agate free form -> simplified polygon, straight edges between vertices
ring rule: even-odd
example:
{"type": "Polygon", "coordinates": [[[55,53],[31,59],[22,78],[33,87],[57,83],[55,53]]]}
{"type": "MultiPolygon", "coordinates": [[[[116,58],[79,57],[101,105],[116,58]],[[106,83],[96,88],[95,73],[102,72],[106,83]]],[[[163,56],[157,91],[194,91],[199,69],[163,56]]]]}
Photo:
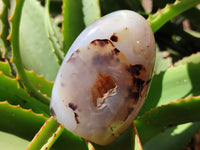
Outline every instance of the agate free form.
{"type": "Polygon", "coordinates": [[[52,116],[68,130],[86,139],[101,145],[109,144],[119,137],[129,126],[137,115],[143,104],[147,94],[150,83],[155,60],[155,40],[151,28],[145,19],[135,12],[127,10],[122,10],[114,12],[103,17],[96,21],[85,29],[77,38],[69,50],[61,66],[54,85],[52,93],[50,108],[52,116]]]}

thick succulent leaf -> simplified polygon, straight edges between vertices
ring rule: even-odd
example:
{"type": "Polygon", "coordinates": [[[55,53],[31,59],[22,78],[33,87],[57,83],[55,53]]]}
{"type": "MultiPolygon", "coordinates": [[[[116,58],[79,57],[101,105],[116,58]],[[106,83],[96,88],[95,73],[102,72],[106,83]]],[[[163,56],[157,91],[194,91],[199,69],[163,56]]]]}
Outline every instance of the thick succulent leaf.
{"type": "Polygon", "coordinates": [[[28,144],[30,142],[26,140],[16,136],[15,135],[0,131],[0,145],[1,149],[6,150],[22,150],[26,149],[26,148],[28,144]]]}
{"type": "Polygon", "coordinates": [[[62,27],[63,25],[63,32],[62,30],[63,36],[63,50],[65,54],[66,54],[72,44],[76,38],[84,28],[85,27],[84,25],[82,9],[82,0],[64,0],[63,3],[63,22],[62,27]]]}
{"type": "Polygon", "coordinates": [[[61,64],[64,58],[64,54],[62,50],[63,50],[63,45],[61,39],[62,41],[62,35],[60,31],[54,22],[54,21],[50,16],[49,8],[50,6],[50,0],[47,0],[45,6],[45,14],[44,16],[46,28],[50,44],[52,49],[55,54],[56,58],[57,56],[57,60],[60,66],[60,64],[61,64]]]}
{"type": "Polygon", "coordinates": [[[27,150],[31,150],[42,149],[49,150],[50,148],[58,137],[59,137],[61,133],[61,131],[60,134],[56,133],[58,129],[59,130],[60,128],[60,132],[62,129],[63,131],[63,127],[58,127],[60,126],[58,122],[52,117],[50,117],[41,128],[37,134],[35,136],[27,148],[27,150]]]}
{"type": "Polygon", "coordinates": [[[40,114],[36,114],[31,111],[33,110],[26,110],[20,107],[19,105],[15,106],[12,105],[5,101],[6,102],[0,102],[0,130],[3,131],[14,134],[22,138],[29,140],[31,140],[43,124],[47,119],[44,115],[40,114]]]}
{"type": "Polygon", "coordinates": [[[199,5],[199,0],[192,0],[190,1],[186,0],[183,0],[179,1],[175,1],[175,3],[171,5],[170,4],[166,5],[166,7],[162,9],[160,9],[154,14],[149,16],[148,21],[154,33],[159,29],[167,22],[176,16],[189,9],[197,5],[198,3],[199,5]]]}
{"type": "Polygon", "coordinates": [[[7,57],[4,55],[8,55],[8,52],[10,52],[10,43],[7,39],[8,34],[9,36],[10,25],[9,27],[8,17],[9,19],[8,14],[10,6],[10,1],[8,0],[9,1],[2,0],[1,3],[0,19],[1,28],[0,29],[0,42],[2,54],[3,57],[7,57]]]}
{"type": "Polygon", "coordinates": [[[55,82],[50,82],[45,79],[43,75],[40,76],[36,75],[37,74],[33,71],[26,71],[27,77],[28,75],[29,80],[31,80],[31,82],[38,91],[45,95],[49,97],[51,97],[51,92],[53,87],[53,83],[55,82]]]}
{"type": "Polygon", "coordinates": [[[195,134],[199,131],[200,127],[200,122],[197,122],[193,123],[189,123],[170,128],[154,137],[151,139],[143,146],[144,150],[179,150],[183,150],[185,146],[195,134]]]}
{"type": "MultiPolygon", "coordinates": [[[[44,76],[41,75],[41,76],[36,75],[34,72],[35,71],[26,71],[26,74],[31,81],[31,82],[37,90],[41,92],[43,94],[45,94],[50,97],[51,95],[52,88],[53,86],[53,82],[50,82],[45,79],[44,76]]],[[[8,76],[9,77],[13,78],[13,76],[11,75],[9,63],[8,62],[4,62],[0,61],[0,71],[2,71],[4,75],[8,76]]]]}
{"type": "Polygon", "coordinates": [[[5,75],[1,72],[0,73],[0,85],[4,85],[2,86],[0,86],[0,101],[4,101],[6,100],[13,105],[18,105],[18,104],[22,107],[28,109],[32,109],[34,112],[39,113],[43,113],[47,116],[49,116],[49,107],[46,105],[40,102],[34,98],[29,96],[24,90],[25,89],[20,88],[18,81],[15,79],[13,79],[5,75]]]}
{"type": "Polygon", "coordinates": [[[112,143],[108,145],[104,146],[96,145],[98,144],[93,144],[93,145],[95,149],[96,150],[122,150],[122,149],[127,150],[134,150],[135,144],[133,144],[135,141],[135,135],[133,130],[133,126],[131,125],[119,138],[112,143]]]}
{"type": "Polygon", "coordinates": [[[99,3],[99,0],[82,0],[83,6],[84,22],[86,26],[90,25],[92,23],[96,20],[100,18],[101,15],[99,3]]]}
{"type": "Polygon", "coordinates": [[[139,136],[135,125],[133,121],[134,136],[134,150],[143,150],[142,144],[141,144],[139,136]]]}
{"type": "Polygon", "coordinates": [[[199,87],[200,81],[199,75],[200,77],[200,64],[194,64],[190,63],[188,64],[187,64],[176,67],[171,68],[166,71],[154,76],[150,87],[149,93],[141,110],[139,114],[140,115],[144,114],[145,112],[150,110],[152,108],[166,104],[167,104],[171,101],[175,101],[181,98],[187,98],[190,96],[196,96],[200,95],[200,91],[199,87]]]}
{"type": "Polygon", "coordinates": [[[43,74],[46,79],[52,81],[53,79],[54,81],[57,74],[59,67],[58,63],[57,62],[56,57],[52,51],[52,49],[50,45],[46,31],[44,21],[44,14],[45,10],[40,5],[37,1],[30,0],[26,0],[24,4],[24,5],[21,18],[20,31],[20,49],[23,63],[27,70],[34,70],[36,74],[43,74]]]}
{"type": "Polygon", "coordinates": [[[200,63],[200,52],[198,52],[198,53],[190,55],[191,56],[186,57],[181,60],[180,60],[176,63],[173,65],[176,66],[183,65],[188,63],[192,63],[190,62],[195,63],[200,63]]]}
{"type": "Polygon", "coordinates": [[[56,150],[75,149],[87,150],[88,149],[85,140],[81,139],[80,137],[73,134],[65,129],[64,128],[64,127],[58,124],[56,120],[53,119],[51,116],[41,128],[39,132],[35,135],[35,137],[30,144],[27,149],[29,150],[42,149],[48,150],[49,149],[56,150]],[[54,143],[55,141],[55,145],[54,143]],[[53,144],[53,148],[52,146],[53,144]]]}
{"type": "Polygon", "coordinates": [[[70,132],[65,129],[62,134],[54,144],[51,149],[52,150],[67,150],[65,149],[74,150],[88,150],[88,147],[86,141],[80,137],[70,132]]]}
{"type": "Polygon", "coordinates": [[[168,128],[174,126],[185,123],[197,121],[200,121],[200,113],[199,109],[200,103],[200,96],[196,97],[191,97],[187,99],[180,99],[180,100],[176,102],[172,102],[166,105],[161,106],[154,109],[151,109],[151,111],[147,112],[136,120],[135,121],[136,126],[141,139],[142,143],[146,143],[149,139],[168,128]]]}
{"type": "Polygon", "coordinates": [[[13,78],[13,76],[11,74],[10,67],[8,62],[4,62],[0,61],[0,71],[6,75],[7,76],[13,78]]]}
{"type": "Polygon", "coordinates": [[[20,83],[28,93],[32,96],[36,98],[42,102],[46,104],[49,104],[49,99],[36,90],[36,89],[28,78],[25,72],[23,65],[20,49],[20,44],[19,39],[20,33],[20,27],[21,15],[23,8],[24,0],[21,0],[16,2],[16,6],[12,17],[10,18],[11,26],[11,31],[9,37],[10,43],[11,41],[12,51],[12,61],[15,65],[17,73],[17,78],[20,82],[20,83]]]}
{"type": "Polygon", "coordinates": [[[163,52],[160,51],[158,45],[156,49],[157,50],[156,55],[156,60],[154,68],[154,74],[158,74],[163,71],[167,70],[172,64],[172,62],[171,58],[167,57],[166,59],[166,57],[168,54],[169,53],[165,51],[163,52]]]}

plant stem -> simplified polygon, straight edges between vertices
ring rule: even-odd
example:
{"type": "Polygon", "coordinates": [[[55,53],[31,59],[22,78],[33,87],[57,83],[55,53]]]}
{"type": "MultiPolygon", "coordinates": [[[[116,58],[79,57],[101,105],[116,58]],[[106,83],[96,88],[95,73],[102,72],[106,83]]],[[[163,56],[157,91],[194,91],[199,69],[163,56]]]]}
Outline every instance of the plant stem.
{"type": "Polygon", "coordinates": [[[32,84],[28,78],[25,72],[22,61],[20,53],[19,42],[19,30],[21,14],[24,2],[24,0],[18,0],[17,2],[16,0],[16,5],[14,13],[11,19],[11,34],[9,38],[10,39],[13,53],[13,61],[16,66],[17,72],[17,77],[16,79],[21,81],[21,82],[25,88],[26,91],[32,96],[33,96],[42,102],[46,104],[49,104],[49,99],[36,90],[36,89],[32,84]]]}
{"type": "Polygon", "coordinates": [[[195,6],[200,3],[200,1],[198,0],[175,0],[177,1],[173,4],[167,4],[165,8],[161,9],[158,10],[154,15],[150,15],[148,19],[147,20],[149,23],[152,29],[153,33],[154,33],[159,29],[167,22],[176,16],[189,9],[195,6]]]}

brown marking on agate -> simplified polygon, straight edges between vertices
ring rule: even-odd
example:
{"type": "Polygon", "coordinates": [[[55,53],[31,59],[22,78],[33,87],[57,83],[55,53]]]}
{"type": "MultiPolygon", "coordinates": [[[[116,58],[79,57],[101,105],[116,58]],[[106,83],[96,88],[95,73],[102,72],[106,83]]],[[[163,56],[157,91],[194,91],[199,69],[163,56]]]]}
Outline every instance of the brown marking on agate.
{"type": "Polygon", "coordinates": [[[96,46],[98,46],[103,47],[107,45],[108,44],[110,44],[114,47],[113,43],[108,39],[95,39],[97,40],[93,40],[93,41],[89,43],[96,46]]]}
{"type": "Polygon", "coordinates": [[[143,65],[139,64],[135,64],[137,65],[130,65],[127,69],[128,72],[131,73],[132,76],[136,76],[135,75],[137,76],[140,75],[141,70],[142,70],[146,71],[143,65]]]}
{"type": "Polygon", "coordinates": [[[80,50],[78,49],[74,52],[79,53],[80,53],[80,50]]]}
{"type": "Polygon", "coordinates": [[[144,86],[145,81],[139,78],[134,78],[134,81],[133,79],[134,87],[135,85],[138,89],[138,92],[141,92],[144,86]]]}
{"type": "Polygon", "coordinates": [[[148,85],[146,83],[150,81],[144,82],[146,81],[142,79],[142,74],[146,73],[146,70],[144,66],[140,64],[135,64],[137,65],[128,65],[130,66],[126,68],[126,72],[127,71],[131,74],[132,78],[132,84],[127,90],[128,94],[126,98],[124,99],[129,100],[130,100],[133,105],[137,104],[138,101],[144,87],[144,86],[148,85]]]}
{"type": "Polygon", "coordinates": [[[93,64],[96,65],[105,63],[109,63],[114,57],[115,56],[111,53],[108,53],[104,55],[98,54],[96,54],[93,58],[93,64]]]}
{"type": "Polygon", "coordinates": [[[115,35],[117,34],[113,34],[110,38],[111,41],[116,42],[118,41],[118,36],[115,35]]]}
{"type": "Polygon", "coordinates": [[[108,44],[111,43],[108,39],[98,39],[94,40],[90,43],[93,44],[96,46],[97,45],[101,47],[103,47],[108,44]]]}
{"type": "Polygon", "coordinates": [[[67,63],[68,63],[73,60],[75,60],[75,58],[72,58],[74,54],[73,52],[70,57],[67,61],[67,63]]]}
{"type": "Polygon", "coordinates": [[[68,106],[74,111],[78,108],[78,106],[70,102],[69,104],[68,102],[68,106]]]}
{"type": "Polygon", "coordinates": [[[110,75],[109,75],[98,73],[97,75],[97,79],[96,81],[90,89],[90,91],[91,101],[93,106],[99,108],[97,107],[101,107],[101,106],[104,102],[104,100],[103,99],[107,97],[106,93],[108,93],[108,92],[116,87],[115,83],[110,75]],[[99,102],[99,101],[100,101],[100,105],[99,102]],[[101,101],[99,100],[101,100],[103,101],[101,101]]]}
{"type": "Polygon", "coordinates": [[[128,88],[128,97],[127,95],[126,99],[131,100],[133,104],[137,104],[140,94],[138,91],[135,91],[135,88],[130,88],[132,87],[128,88]]]}
{"type": "Polygon", "coordinates": [[[53,108],[51,106],[50,110],[50,114],[54,117],[56,117],[56,114],[53,108]]]}
{"type": "Polygon", "coordinates": [[[120,53],[120,50],[116,48],[114,48],[114,53],[116,54],[120,53]]]}
{"type": "Polygon", "coordinates": [[[79,124],[80,122],[78,119],[79,116],[78,115],[75,111],[74,114],[74,115],[76,123],[79,124]]]}

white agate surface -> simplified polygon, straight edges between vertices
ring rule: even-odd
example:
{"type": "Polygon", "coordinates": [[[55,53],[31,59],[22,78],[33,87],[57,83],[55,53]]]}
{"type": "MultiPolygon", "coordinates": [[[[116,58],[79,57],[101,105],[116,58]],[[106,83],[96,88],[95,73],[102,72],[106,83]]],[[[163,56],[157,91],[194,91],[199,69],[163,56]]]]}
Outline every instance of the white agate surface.
{"type": "Polygon", "coordinates": [[[101,18],[89,26],[78,36],[65,57],[58,74],[53,88],[50,107],[52,116],[68,130],[86,139],[101,145],[109,144],[121,135],[128,127],[132,122],[141,108],[143,104],[147,94],[150,82],[155,61],[155,40],[151,28],[145,19],[135,12],[127,10],[122,10],[120,11],[116,11],[101,18]]]}

